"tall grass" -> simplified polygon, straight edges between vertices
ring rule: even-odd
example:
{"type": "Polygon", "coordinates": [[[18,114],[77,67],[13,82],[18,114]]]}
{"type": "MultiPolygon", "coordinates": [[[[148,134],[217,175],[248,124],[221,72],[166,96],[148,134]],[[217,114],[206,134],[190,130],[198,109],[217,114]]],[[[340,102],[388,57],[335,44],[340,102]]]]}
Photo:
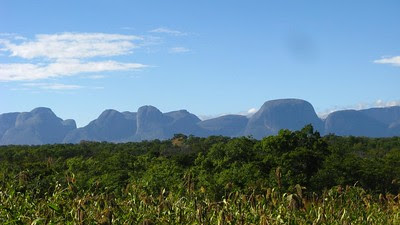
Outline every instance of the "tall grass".
{"type": "Polygon", "coordinates": [[[400,224],[400,195],[385,194],[371,195],[361,188],[353,186],[342,187],[338,186],[326,191],[319,195],[305,197],[302,193],[302,187],[298,186],[294,193],[281,193],[278,188],[266,189],[264,193],[258,194],[244,194],[237,192],[228,193],[219,201],[211,201],[201,190],[197,192],[191,190],[184,194],[171,191],[160,190],[160,194],[156,196],[146,194],[142,189],[132,184],[128,186],[118,194],[86,190],[77,190],[72,181],[62,186],[58,181],[45,193],[41,193],[37,190],[25,190],[16,182],[3,182],[0,186],[0,224],[7,224],[400,224]]]}

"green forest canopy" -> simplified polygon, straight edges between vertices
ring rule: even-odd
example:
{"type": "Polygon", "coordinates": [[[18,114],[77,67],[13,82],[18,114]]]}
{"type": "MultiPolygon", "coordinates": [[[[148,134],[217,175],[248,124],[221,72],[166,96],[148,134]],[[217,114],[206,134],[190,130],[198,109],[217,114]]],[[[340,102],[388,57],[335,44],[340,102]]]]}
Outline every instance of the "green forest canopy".
{"type": "Polygon", "coordinates": [[[376,193],[398,193],[400,188],[400,137],[386,138],[342,137],[331,135],[322,137],[309,125],[299,131],[281,130],[278,135],[266,137],[261,140],[256,140],[250,137],[231,138],[219,136],[203,138],[178,134],[170,140],[162,141],[157,140],[134,143],[115,144],[111,143],[82,142],[78,144],[62,144],[35,146],[0,146],[0,181],[17,180],[20,189],[36,189],[38,194],[48,193],[55,182],[64,183],[73,182],[78,190],[90,190],[114,192],[122,191],[128,185],[135,185],[149,194],[157,194],[162,190],[178,190],[183,193],[190,191],[203,191],[210,197],[218,199],[226,193],[234,191],[249,192],[261,192],[270,187],[277,187],[286,191],[294,190],[297,184],[306,188],[306,194],[319,193],[334,186],[356,185],[376,193]]]}

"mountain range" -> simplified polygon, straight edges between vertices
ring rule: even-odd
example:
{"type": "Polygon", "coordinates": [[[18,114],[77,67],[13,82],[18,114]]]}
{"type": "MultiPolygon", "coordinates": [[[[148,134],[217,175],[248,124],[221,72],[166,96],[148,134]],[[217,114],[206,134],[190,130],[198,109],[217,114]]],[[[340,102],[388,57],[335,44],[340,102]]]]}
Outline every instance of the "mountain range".
{"type": "Polygon", "coordinates": [[[29,112],[17,112],[0,114],[0,145],[34,145],[60,143],[78,143],[83,140],[92,141],[124,142],[171,138],[175,134],[193,135],[203,137],[214,135],[220,135],[233,137],[250,135],[257,139],[276,134],[282,129],[298,130],[308,124],[312,124],[314,128],[324,135],[333,133],[342,136],[348,136],[387,137],[400,135],[400,106],[381,108],[374,108],[359,110],[344,110],[332,112],[325,118],[319,118],[310,102],[299,99],[279,99],[265,102],[256,113],[248,117],[241,115],[226,115],[206,120],[201,120],[195,115],[186,110],[182,110],[163,113],[154,106],[142,106],[135,112],[121,112],[111,109],[105,110],[99,117],[83,127],[77,128],[75,121],[71,119],[64,120],[56,116],[51,109],[42,107],[36,108],[29,112]]]}

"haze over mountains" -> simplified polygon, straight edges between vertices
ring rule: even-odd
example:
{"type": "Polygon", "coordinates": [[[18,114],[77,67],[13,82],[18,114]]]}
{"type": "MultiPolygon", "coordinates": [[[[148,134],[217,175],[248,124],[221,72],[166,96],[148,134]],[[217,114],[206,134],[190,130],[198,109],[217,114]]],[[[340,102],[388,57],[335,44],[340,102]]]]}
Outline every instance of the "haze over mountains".
{"type": "Polygon", "coordinates": [[[83,140],[92,141],[123,142],[159,139],[167,139],[178,133],[203,137],[213,135],[220,135],[234,137],[251,135],[255,138],[260,139],[266,136],[277,134],[280,129],[298,130],[310,123],[323,135],[333,133],[337,135],[346,135],[376,137],[400,136],[400,106],[381,108],[374,108],[362,110],[344,110],[331,113],[324,119],[319,118],[309,102],[298,99],[279,99],[265,102],[257,113],[249,117],[238,115],[227,115],[202,121],[195,115],[185,110],[175,111],[164,113],[152,106],[141,106],[137,112],[120,112],[110,109],[103,112],[99,117],[83,127],[77,128],[74,120],[63,120],[55,115],[50,109],[41,107],[35,109],[30,112],[0,114],[0,145],[18,144],[36,145],[58,143],[78,143],[83,140]]]}

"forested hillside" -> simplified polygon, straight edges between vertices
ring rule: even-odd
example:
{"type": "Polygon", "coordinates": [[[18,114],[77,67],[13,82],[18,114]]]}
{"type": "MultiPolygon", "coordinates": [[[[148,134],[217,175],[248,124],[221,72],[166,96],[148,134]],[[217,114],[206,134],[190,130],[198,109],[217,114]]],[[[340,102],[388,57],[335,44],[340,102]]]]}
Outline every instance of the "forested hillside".
{"type": "Polygon", "coordinates": [[[158,140],[118,144],[102,142],[82,142],[78,144],[64,144],[33,146],[0,146],[0,222],[12,221],[10,224],[24,224],[73,223],[121,223],[168,224],[178,223],[215,224],[246,224],[313,223],[328,223],[340,220],[345,224],[355,223],[369,219],[372,224],[397,223],[400,219],[399,202],[400,178],[400,137],[386,138],[343,137],[330,135],[322,137],[309,125],[298,131],[282,130],[276,135],[257,140],[250,137],[233,138],[218,136],[203,138],[175,134],[173,139],[162,141],[158,140]]]}

